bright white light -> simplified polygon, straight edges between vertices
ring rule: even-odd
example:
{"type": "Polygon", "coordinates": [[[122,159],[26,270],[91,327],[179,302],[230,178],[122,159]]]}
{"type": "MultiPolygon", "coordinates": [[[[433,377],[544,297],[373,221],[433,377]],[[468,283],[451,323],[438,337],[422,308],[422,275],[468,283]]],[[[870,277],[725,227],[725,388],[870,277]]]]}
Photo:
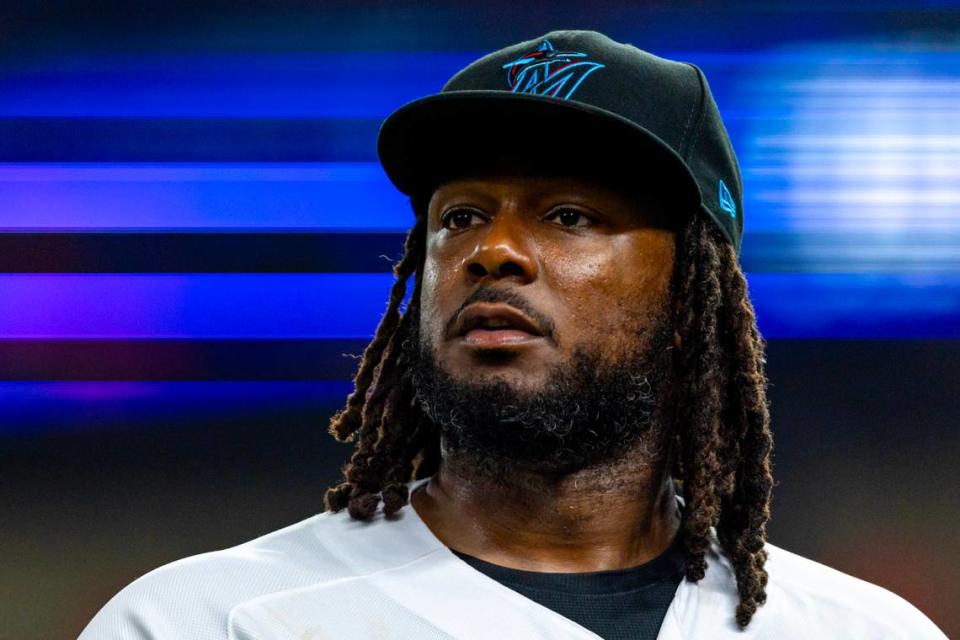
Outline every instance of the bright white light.
{"type": "MultiPolygon", "coordinates": [[[[748,212],[752,204],[767,217],[756,226],[760,230],[881,233],[903,238],[912,232],[937,233],[954,239],[946,249],[960,254],[960,50],[927,52],[922,56],[906,49],[886,52],[880,59],[865,54],[862,64],[815,63],[800,70],[796,65],[768,78],[755,98],[772,117],[759,121],[751,133],[751,146],[744,158],[748,212]]],[[[914,246],[903,255],[922,261],[914,246]]],[[[897,248],[886,247],[883,252],[889,257],[897,248]]]]}

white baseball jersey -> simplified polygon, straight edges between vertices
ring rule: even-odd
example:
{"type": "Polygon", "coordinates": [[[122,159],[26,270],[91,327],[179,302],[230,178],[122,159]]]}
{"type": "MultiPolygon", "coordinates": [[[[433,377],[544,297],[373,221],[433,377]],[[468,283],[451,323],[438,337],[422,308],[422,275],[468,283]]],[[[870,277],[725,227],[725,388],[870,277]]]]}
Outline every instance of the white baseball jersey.
{"type": "MultiPolygon", "coordinates": [[[[183,559],[150,572],[123,589],[92,619],[79,640],[275,640],[312,639],[466,640],[517,639],[598,640],[596,634],[472,568],[435,537],[410,504],[395,519],[387,520],[380,511],[371,522],[354,521],[346,512],[320,514],[237,547],[183,559]]],[[[661,626],[657,640],[704,639],[860,639],[945,640],[945,635],[917,609],[893,593],[768,544],[768,598],[744,632],[734,622],[737,594],[731,566],[714,542],[705,578],[696,584],[682,580],[661,626]]],[[[411,482],[411,491],[427,480],[411,482]]]]}

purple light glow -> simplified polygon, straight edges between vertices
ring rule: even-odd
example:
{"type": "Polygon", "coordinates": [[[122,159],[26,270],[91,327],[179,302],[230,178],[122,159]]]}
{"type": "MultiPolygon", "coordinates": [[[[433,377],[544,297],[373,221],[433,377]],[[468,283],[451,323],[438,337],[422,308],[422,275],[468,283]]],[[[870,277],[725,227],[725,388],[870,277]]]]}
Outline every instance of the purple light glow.
{"type": "Polygon", "coordinates": [[[302,338],[371,337],[383,311],[393,277],[389,274],[20,274],[0,276],[0,339],[115,338],[302,338]]]}
{"type": "Polygon", "coordinates": [[[0,164],[0,231],[53,230],[226,229],[349,229],[406,230],[413,220],[407,198],[394,189],[377,163],[333,163],[297,165],[273,164],[206,165],[184,164],[151,165],[99,164],[0,164]]]}

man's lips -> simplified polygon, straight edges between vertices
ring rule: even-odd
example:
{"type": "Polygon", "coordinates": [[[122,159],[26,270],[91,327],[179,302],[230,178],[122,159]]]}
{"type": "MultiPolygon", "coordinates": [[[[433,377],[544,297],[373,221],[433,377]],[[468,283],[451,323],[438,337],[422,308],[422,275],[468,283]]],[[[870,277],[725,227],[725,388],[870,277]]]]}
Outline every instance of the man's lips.
{"type": "Polygon", "coordinates": [[[472,346],[481,347],[502,347],[512,345],[516,345],[538,340],[543,340],[542,336],[534,335],[525,331],[513,329],[491,329],[476,328],[467,332],[462,338],[464,342],[472,346]]]}
{"type": "Polygon", "coordinates": [[[477,347],[503,347],[523,344],[544,339],[544,333],[539,324],[518,309],[503,303],[474,303],[467,307],[460,315],[453,327],[451,337],[460,339],[467,345],[477,347]]]}

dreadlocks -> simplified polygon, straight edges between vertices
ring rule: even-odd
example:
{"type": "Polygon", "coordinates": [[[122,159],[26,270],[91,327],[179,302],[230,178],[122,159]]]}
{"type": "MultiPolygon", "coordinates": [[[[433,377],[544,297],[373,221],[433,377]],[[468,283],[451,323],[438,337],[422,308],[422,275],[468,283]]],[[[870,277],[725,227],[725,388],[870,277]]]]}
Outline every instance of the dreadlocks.
{"type": "MultiPolygon", "coordinates": [[[[673,476],[686,501],[681,533],[686,552],[686,579],[696,582],[705,576],[707,551],[714,536],[733,562],[739,597],[735,620],[744,628],[766,598],[765,539],[773,481],[770,461],[772,445],[766,396],[764,342],[758,331],[745,279],[734,251],[708,219],[698,212],[679,230],[672,284],[676,312],[673,321],[682,346],[675,352],[673,390],[675,408],[673,476]]],[[[347,510],[353,519],[371,519],[381,499],[388,518],[409,502],[407,483],[436,473],[441,461],[439,431],[421,412],[416,400],[404,346],[418,312],[426,238],[426,198],[413,198],[416,222],[406,238],[404,255],[394,266],[395,279],[387,308],[374,337],[364,353],[345,407],[331,418],[330,431],[339,441],[356,443],[350,460],[343,468],[344,481],[325,492],[326,510],[347,510]],[[414,288],[405,312],[400,310],[410,276],[414,275],[414,288]]]]}

